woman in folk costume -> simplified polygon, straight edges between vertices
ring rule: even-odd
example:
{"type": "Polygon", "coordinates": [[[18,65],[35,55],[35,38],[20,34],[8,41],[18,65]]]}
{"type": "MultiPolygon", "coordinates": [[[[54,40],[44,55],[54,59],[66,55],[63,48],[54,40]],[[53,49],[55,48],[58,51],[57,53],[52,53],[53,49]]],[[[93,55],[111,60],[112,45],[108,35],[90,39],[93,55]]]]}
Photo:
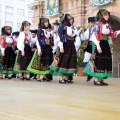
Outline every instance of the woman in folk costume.
{"type": "Polygon", "coordinates": [[[108,38],[109,36],[113,38],[117,37],[118,34],[120,34],[120,30],[114,32],[111,28],[111,27],[108,22],[109,21],[110,13],[105,9],[100,9],[98,13],[97,14],[96,18],[97,22],[96,21],[93,31],[93,35],[92,33],[91,39],[96,46],[96,48],[93,44],[93,53],[91,58],[90,59],[90,60],[86,66],[85,70],[84,71],[85,74],[95,77],[94,85],[100,86],[105,85],[109,85],[103,81],[105,80],[103,79],[108,79],[106,78],[111,77],[112,69],[112,58],[110,48],[108,41],[108,38]]]}
{"type": "Polygon", "coordinates": [[[19,72],[19,76],[21,80],[29,80],[31,79],[27,78],[27,74],[29,74],[29,70],[28,72],[27,68],[31,60],[32,54],[30,44],[31,39],[31,35],[29,29],[30,31],[30,23],[27,21],[23,21],[20,31],[20,33],[18,39],[17,46],[18,50],[19,50],[17,55],[15,64],[14,69],[16,72],[19,72]]]}
{"type": "MultiPolygon", "coordinates": [[[[89,16],[88,21],[90,27],[84,32],[83,31],[81,35],[83,38],[81,39],[87,40],[87,45],[84,51],[84,53],[85,51],[84,56],[83,62],[84,68],[90,59],[92,52],[92,42],[91,35],[92,35],[95,22],[95,17],[90,17],[89,16]]],[[[90,81],[92,78],[93,77],[88,75],[87,80],[85,81],[90,81]]]]}
{"type": "Polygon", "coordinates": [[[1,50],[3,58],[3,66],[1,71],[3,75],[4,74],[5,74],[5,78],[11,79],[11,74],[13,74],[13,68],[15,60],[15,56],[13,48],[14,48],[14,41],[11,35],[12,29],[10,26],[6,26],[2,28],[2,36],[0,38],[0,42],[1,50]]]}
{"type": "Polygon", "coordinates": [[[38,40],[36,43],[37,47],[38,50],[36,50],[32,59],[28,67],[28,70],[32,73],[37,74],[36,80],[37,79],[38,81],[42,81],[40,79],[40,75],[44,75],[43,80],[44,81],[51,81],[47,76],[49,73],[50,75],[50,69],[49,67],[53,61],[53,56],[52,49],[53,43],[53,39],[50,31],[48,31],[49,19],[45,18],[40,18],[39,27],[37,32],[37,36],[38,40]]]}
{"type": "Polygon", "coordinates": [[[77,58],[75,44],[75,40],[78,41],[80,41],[80,39],[79,35],[80,31],[78,31],[76,27],[73,26],[74,18],[69,14],[63,14],[60,18],[61,25],[59,26],[58,33],[60,41],[58,44],[58,45],[60,48],[59,60],[57,65],[52,64],[50,67],[52,73],[55,74],[59,75],[60,76],[59,81],[59,83],[70,83],[70,79],[69,81],[68,76],[73,75],[75,72],[76,74],[77,68],[77,58]]]}

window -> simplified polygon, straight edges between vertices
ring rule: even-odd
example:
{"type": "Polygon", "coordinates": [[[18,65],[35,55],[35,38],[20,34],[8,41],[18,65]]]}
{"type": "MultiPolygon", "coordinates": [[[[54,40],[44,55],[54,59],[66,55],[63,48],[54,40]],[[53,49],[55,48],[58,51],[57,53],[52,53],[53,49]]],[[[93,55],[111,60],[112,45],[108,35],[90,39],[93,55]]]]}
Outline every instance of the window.
{"type": "Polygon", "coordinates": [[[13,20],[13,14],[11,13],[6,13],[6,21],[8,21],[12,22],[13,20]]]}
{"type": "Polygon", "coordinates": [[[18,15],[17,18],[17,23],[22,23],[25,19],[25,17],[23,16],[18,15]]]}
{"type": "Polygon", "coordinates": [[[13,13],[13,7],[6,6],[6,12],[9,13],[13,13]]]}
{"type": "Polygon", "coordinates": [[[24,9],[25,7],[25,0],[18,0],[18,8],[20,9],[24,9]]]}
{"type": "Polygon", "coordinates": [[[19,22],[17,25],[17,30],[20,31],[21,25],[19,22]]]}
{"type": "Polygon", "coordinates": [[[12,7],[14,3],[14,0],[6,0],[6,6],[11,6],[12,7]]]}
{"type": "Polygon", "coordinates": [[[33,18],[34,14],[33,11],[29,11],[29,18],[33,18]]]}
{"type": "Polygon", "coordinates": [[[24,10],[18,9],[18,15],[24,16],[24,10]]]}
{"type": "Polygon", "coordinates": [[[0,5],[0,13],[1,11],[1,3],[0,5]]]}
{"type": "Polygon", "coordinates": [[[6,26],[11,26],[12,27],[13,26],[13,22],[6,21],[6,26]]]}

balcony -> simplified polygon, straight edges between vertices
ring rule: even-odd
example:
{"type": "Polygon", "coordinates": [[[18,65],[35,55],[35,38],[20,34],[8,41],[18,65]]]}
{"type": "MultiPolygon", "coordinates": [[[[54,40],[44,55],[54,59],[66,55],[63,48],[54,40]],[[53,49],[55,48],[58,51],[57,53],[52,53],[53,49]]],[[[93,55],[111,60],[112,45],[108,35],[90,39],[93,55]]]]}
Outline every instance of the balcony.
{"type": "Polygon", "coordinates": [[[34,0],[34,1],[27,5],[29,9],[34,10],[35,8],[36,7],[42,4],[44,4],[42,3],[46,0],[34,0]]]}

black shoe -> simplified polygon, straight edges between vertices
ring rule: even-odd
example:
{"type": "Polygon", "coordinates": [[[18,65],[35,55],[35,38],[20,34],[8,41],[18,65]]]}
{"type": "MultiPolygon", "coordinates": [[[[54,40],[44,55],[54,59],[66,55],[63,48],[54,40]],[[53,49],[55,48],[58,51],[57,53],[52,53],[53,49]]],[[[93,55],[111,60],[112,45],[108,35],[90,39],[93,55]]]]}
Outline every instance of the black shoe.
{"type": "Polygon", "coordinates": [[[36,78],[37,83],[38,82],[41,82],[40,78],[36,78]]]}
{"type": "Polygon", "coordinates": [[[25,80],[30,80],[30,78],[24,77],[22,78],[25,80]]]}
{"type": "Polygon", "coordinates": [[[94,81],[94,85],[98,86],[102,86],[104,85],[100,83],[102,82],[97,81],[94,81]]]}
{"type": "Polygon", "coordinates": [[[65,79],[63,80],[67,82],[65,83],[73,83],[73,81],[71,80],[65,80],[65,79]]]}
{"type": "Polygon", "coordinates": [[[0,77],[0,79],[3,79],[3,77],[0,77]]]}
{"type": "Polygon", "coordinates": [[[88,79],[87,77],[86,82],[88,82],[92,79],[88,79]]]}
{"type": "Polygon", "coordinates": [[[10,77],[6,75],[5,74],[5,79],[12,79],[12,77],[10,77]]]}
{"type": "Polygon", "coordinates": [[[66,81],[64,80],[59,80],[59,83],[64,84],[66,84],[66,81]]]}
{"type": "Polygon", "coordinates": [[[43,77],[43,79],[41,80],[45,81],[50,82],[51,80],[43,77]]]}
{"type": "Polygon", "coordinates": [[[23,77],[19,77],[20,80],[24,80],[24,78],[23,77]]]}
{"type": "Polygon", "coordinates": [[[93,77],[92,76],[88,76],[86,82],[90,81],[93,77]]]}
{"type": "Polygon", "coordinates": [[[103,82],[105,81],[101,81],[99,82],[103,85],[106,85],[107,87],[108,83],[103,82]]]}

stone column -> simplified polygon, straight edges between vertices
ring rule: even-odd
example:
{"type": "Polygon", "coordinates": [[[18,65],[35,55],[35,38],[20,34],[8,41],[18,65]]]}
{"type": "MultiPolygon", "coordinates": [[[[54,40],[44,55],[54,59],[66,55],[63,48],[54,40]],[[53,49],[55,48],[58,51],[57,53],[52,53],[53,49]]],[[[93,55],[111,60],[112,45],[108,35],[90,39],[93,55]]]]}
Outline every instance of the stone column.
{"type": "Polygon", "coordinates": [[[85,0],[79,0],[80,10],[80,24],[81,26],[85,26],[85,0]]]}

